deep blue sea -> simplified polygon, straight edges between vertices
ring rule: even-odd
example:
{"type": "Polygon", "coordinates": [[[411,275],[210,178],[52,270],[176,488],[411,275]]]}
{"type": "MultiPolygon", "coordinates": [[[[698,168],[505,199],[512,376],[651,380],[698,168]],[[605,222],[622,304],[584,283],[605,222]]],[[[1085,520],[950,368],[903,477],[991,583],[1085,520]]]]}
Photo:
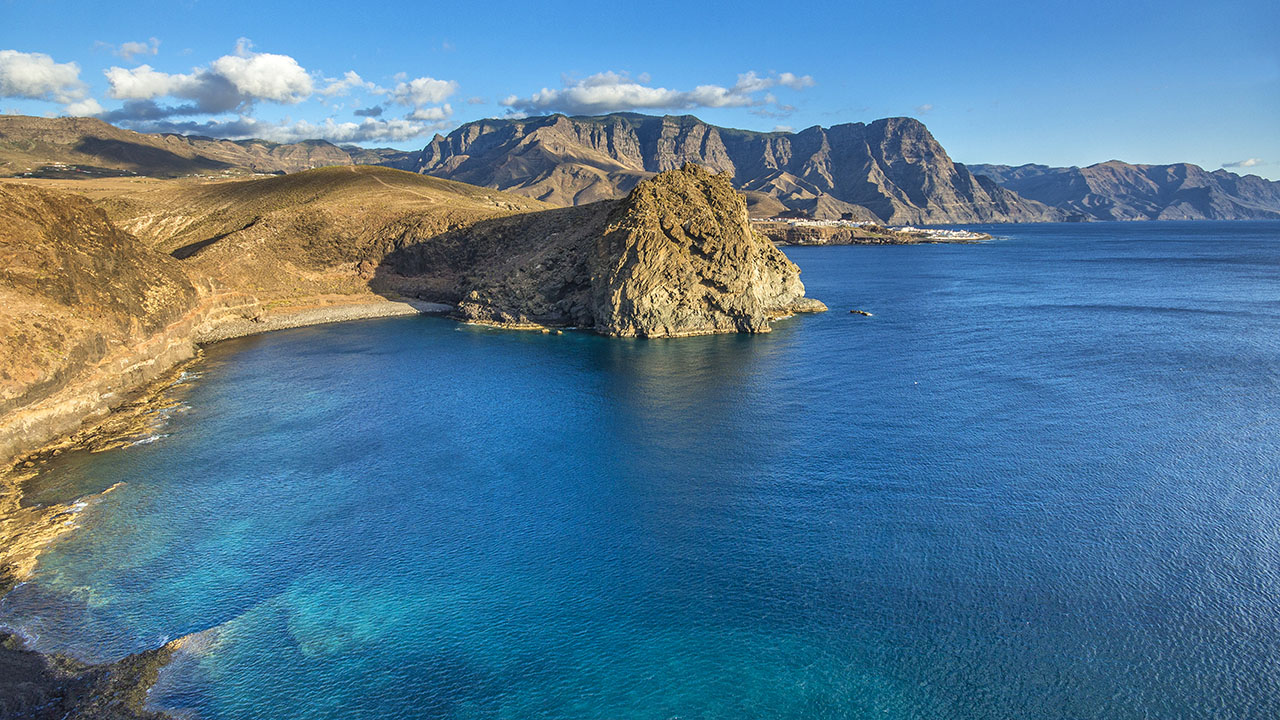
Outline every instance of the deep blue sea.
{"type": "Polygon", "coordinates": [[[184,403],[152,442],[113,452],[64,456],[29,485],[35,502],[87,501],[78,529],[49,547],[34,578],[0,601],[0,622],[23,630],[39,647],[106,661],[191,633],[202,633],[162,676],[151,702],[210,720],[336,718],[1263,718],[1280,716],[1280,222],[998,226],[988,244],[787,248],[810,292],[832,311],[778,322],[772,334],[646,341],[494,331],[431,318],[399,318],[291,330],[214,345],[178,392],[184,403]]]}

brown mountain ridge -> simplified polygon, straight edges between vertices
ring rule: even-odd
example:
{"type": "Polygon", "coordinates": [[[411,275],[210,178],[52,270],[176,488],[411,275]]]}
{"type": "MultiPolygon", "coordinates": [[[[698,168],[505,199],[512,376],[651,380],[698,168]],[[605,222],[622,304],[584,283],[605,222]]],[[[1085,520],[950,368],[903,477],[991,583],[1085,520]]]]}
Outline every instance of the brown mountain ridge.
{"type": "Polygon", "coordinates": [[[122,129],[93,118],[41,118],[0,114],[0,175],[19,176],[26,174],[74,177],[88,175],[132,174],[155,177],[173,177],[204,174],[289,173],[317,167],[354,164],[346,151],[326,141],[316,140],[287,144],[256,140],[235,141],[173,134],[145,134],[122,129]],[[75,166],[78,170],[63,169],[58,166],[75,166]]]}
{"type": "Polygon", "coordinates": [[[1245,220],[1280,219],[1280,182],[1267,180],[1255,175],[1242,176],[1223,170],[1209,172],[1198,166],[1184,163],[1165,165],[1137,165],[1114,160],[1085,167],[1054,167],[1030,164],[1015,167],[1000,165],[971,165],[969,169],[981,176],[986,176],[1023,196],[1056,207],[1070,220],[1245,220]]]}
{"type": "Polygon", "coordinates": [[[565,206],[620,196],[645,177],[692,162],[728,176],[747,196],[757,216],[783,209],[800,210],[816,218],[850,217],[889,223],[1018,222],[1056,219],[1056,213],[1040,203],[1026,200],[954,163],[921,122],[906,117],[807,129],[799,132],[757,132],[716,127],[691,116],[654,116],[622,113],[602,116],[570,117],[559,115],[521,119],[493,119],[467,123],[446,136],[436,136],[412,163],[398,165],[412,171],[493,187],[565,206]]]}

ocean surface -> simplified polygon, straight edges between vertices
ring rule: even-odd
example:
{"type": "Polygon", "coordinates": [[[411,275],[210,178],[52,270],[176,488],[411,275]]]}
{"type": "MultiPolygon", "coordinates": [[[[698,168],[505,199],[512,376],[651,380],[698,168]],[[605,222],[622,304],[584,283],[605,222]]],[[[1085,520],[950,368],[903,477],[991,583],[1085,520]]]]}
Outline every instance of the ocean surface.
{"type": "Polygon", "coordinates": [[[284,331],[215,345],[177,392],[184,404],[149,441],[115,452],[63,456],[29,485],[32,502],[86,501],[78,529],[49,547],[34,578],[0,601],[0,623],[23,630],[39,647],[104,661],[200,632],[161,678],[151,702],[210,720],[336,718],[1259,718],[1280,716],[1280,222],[997,226],[988,244],[788,248],[812,295],[832,311],[778,322],[772,334],[646,341],[494,331],[431,318],[397,318],[284,331]]]}

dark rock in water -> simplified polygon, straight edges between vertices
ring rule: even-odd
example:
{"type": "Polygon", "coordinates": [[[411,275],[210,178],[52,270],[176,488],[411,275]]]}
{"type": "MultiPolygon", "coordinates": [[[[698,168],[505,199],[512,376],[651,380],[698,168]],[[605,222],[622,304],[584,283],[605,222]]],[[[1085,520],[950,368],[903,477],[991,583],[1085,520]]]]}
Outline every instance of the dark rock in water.
{"type": "Polygon", "coordinates": [[[144,710],[148,689],[155,681],[159,671],[169,660],[176,646],[174,642],[157,649],[132,655],[113,663],[91,665],[57,654],[46,655],[25,648],[20,637],[0,630],[0,717],[36,720],[164,720],[165,714],[144,710]]]}
{"type": "Polygon", "coordinates": [[[873,315],[872,313],[861,310],[853,309],[849,310],[850,314],[855,314],[864,316],[868,317],[872,317],[873,315]]]}

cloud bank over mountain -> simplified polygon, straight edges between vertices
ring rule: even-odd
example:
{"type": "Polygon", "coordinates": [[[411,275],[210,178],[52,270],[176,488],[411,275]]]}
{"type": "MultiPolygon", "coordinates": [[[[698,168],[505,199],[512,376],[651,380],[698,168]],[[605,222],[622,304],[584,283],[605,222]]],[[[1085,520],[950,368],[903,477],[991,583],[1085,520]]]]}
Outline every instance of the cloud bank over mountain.
{"type": "Polygon", "coordinates": [[[773,94],[761,94],[778,86],[800,91],[815,84],[809,75],[799,76],[789,72],[760,75],[753,71],[740,74],[732,86],[705,84],[684,91],[652,86],[647,74],[631,79],[627,73],[605,71],[580,79],[562,78],[562,87],[557,89],[544,88],[526,97],[511,94],[500,103],[516,112],[528,115],[558,112],[573,115],[599,114],[630,110],[687,110],[703,108],[782,106],[773,94]]]}

